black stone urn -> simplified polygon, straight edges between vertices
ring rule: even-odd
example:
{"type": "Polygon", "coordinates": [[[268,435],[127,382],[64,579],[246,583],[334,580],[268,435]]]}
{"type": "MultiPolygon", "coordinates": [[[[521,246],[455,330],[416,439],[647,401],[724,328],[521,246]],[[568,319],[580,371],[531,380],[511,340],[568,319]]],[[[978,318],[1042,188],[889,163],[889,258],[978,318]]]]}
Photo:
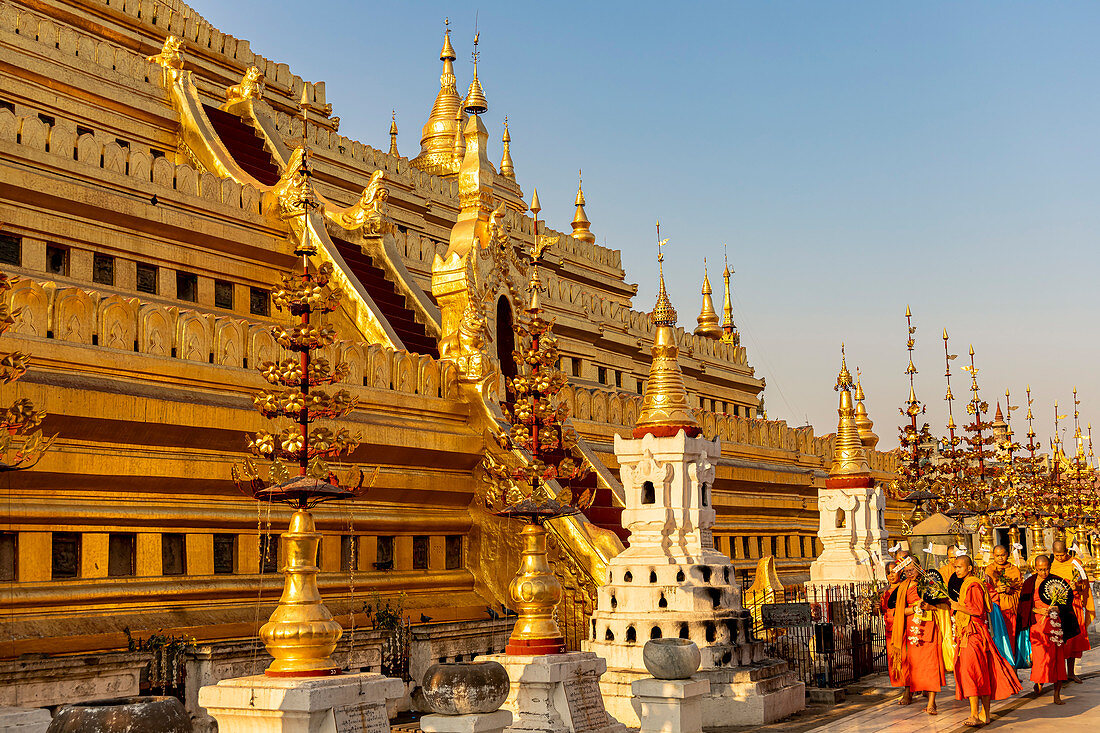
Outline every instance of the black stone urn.
{"type": "Polygon", "coordinates": [[[508,696],[510,683],[506,670],[500,663],[493,661],[481,661],[465,663],[441,663],[433,665],[426,671],[422,684],[423,697],[431,712],[444,715],[460,715],[476,713],[489,713],[498,710],[508,696]]]}
{"type": "Polygon", "coordinates": [[[47,733],[192,733],[192,726],[189,714],[178,699],[168,696],[137,696],[139,697],[118,698],[65,705],[60,708],[47,729],[47,733]]]}

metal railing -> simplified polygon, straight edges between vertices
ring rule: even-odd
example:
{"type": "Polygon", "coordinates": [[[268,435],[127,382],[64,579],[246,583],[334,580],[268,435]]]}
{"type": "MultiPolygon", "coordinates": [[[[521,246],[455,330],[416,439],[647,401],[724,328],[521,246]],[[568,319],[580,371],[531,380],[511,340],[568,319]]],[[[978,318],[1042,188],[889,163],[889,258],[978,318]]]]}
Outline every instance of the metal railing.
{"type": "Polygon", "coordinates": [[[787,661],[800,680],[812,687],[837,688],[852,684],[866,675],[886,671],[886,629],[878,608],[883,586],[871,582],[828,585],[788,586],[781,591],[743,592],[742,604],[752,612],[754,634],[765,642],[766,656],[787,661]]]}

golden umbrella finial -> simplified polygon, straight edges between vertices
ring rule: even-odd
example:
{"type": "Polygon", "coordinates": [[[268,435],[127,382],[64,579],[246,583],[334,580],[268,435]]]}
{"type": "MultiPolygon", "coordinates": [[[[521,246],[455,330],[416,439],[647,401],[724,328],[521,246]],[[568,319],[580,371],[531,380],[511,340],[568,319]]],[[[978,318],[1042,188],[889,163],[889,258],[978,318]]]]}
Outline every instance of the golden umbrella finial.
{"type": "Polygon", "coordinates": [[[473,60],[473,75],[463,107],[466,112],[471,114],[478,115],[485,113],[488,109],[487,101],[481,86],[478,76],[477,65],[479,53],[477,48],[479,41],[479,33],[475,33],[472,56],[473,60]]]}
{"type": "Polygon", "coordinates": [[[396,113],[395,109],[391,111],[391,124],[389,132],[390,142],[389,154],[396,157],[400,157],[397,144],[398,130],[396,123],[396,113]]]}

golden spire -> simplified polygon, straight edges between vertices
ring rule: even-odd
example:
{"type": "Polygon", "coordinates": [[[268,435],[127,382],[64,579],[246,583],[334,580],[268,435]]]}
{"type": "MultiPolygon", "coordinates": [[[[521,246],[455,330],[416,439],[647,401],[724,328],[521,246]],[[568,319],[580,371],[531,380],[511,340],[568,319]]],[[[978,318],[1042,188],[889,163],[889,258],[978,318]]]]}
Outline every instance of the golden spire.
{"type": "Polygon", "coordinates": [[[870,468],[856,422],[852,394],[853,381],[847,369],[842,343],[842,364],[835,389],[840,392],[838,412],[839,418],[834,447],[833,463],[829,473],[830,478],[841,477],[858,477],[869,476],[870,468]]]}
{"type": "Polygon", "coordinates": [[[714,309],[711,296],[712,290],[706,266],[706,261],[704,257],[704,276],[701,293],[702,297],[702,305],[700,314],[697,318],[698,325],[694,332],[696,336],[718,339],[723,335],[718,316],[714,309]]]}
{"type": "Polygon", "coordinates": [[[873,422],[869,417],[864,403],[865,397],[861,384],[860,371],[857,367],[856,373],[855,400],[855,418],[861,442],[868,451],[874,450],[880,438],[873,432],[873,422]]]}
{"type": "Polygon", "coordinates": [[[472,53],[473,61],[473,75],[466,98],[463,104],[463,109],[470,114],[479,115],[487,112],[488,108],[486,99],[479,81],[477,70],[478,52],[477,48],[480,35],[476,32],[473,43],[474,49],[472,53]]]}
{"type": "Polygon", "coordinates": [[[724,256],[725,266],[723,274],[724,282],[724,298],[722,322],[721,324],[722,330],[721,340],[736,346],[739,345],[739,334],[736,329],[733,319],[733,313],[730,286],[731,270],[729,266],[724,244],[724,256]]]}
{"type": "Polygon", "coordinates": [[[391,124],[389,132],[390,138],[390,143],[389,154],[396,157],[400,157],[398,150],[397,143],[398,129],[396,123],[396,114],[395,110],[392,110],[391,117],[391,124]]]}
{"type": "Polygon", "coordinates": [[[678,361],[678,349],[676,341],[676,312],[668,298],[663,277],[663,247],[668,240],[659,240],[659,222],[657,228],[658,237],[659,289],[656,305],[651,317],[656,329],[651,351],[652,359],[650,371],[644,392],[642,408],[633,431],[633,437],[640,438],[646,434],[652,434],[658,437],[674,436],[683,429],[688,437],[697,437],[701,432],[687,403],[687,395],[678,361]]]}
{"type": "Polygon", "coordinates": [[[465,156],[466,148],[465,127],[466,129],[467,115],[460,105],[456,112],[454,127],[455,132],[452,147],[452,163],[454,170],[458,170],[465,156]]]}
{"type": "Polygon", "coordinates": [[[504,130],[502,138],[503,148],[503,153],[499,169],[499,173],[503,176],[515,181],[515,175],[513,163],[510,153],[510,144],[511,140],[507,116],[504,116],[504,130]]]}
{"type": "Polygon", "coordinates": [[[442,69],[440,77],[440,88],[427,121],[422,128],[421,151],[411,162],[415,167],[428,172],[443,175],[455,173],[457,169],[454,153],[456,133],[461,136],[462,128],[462,121],[456,113],[461,113],[462,100],[457,91],[453,62],[456,58],[449,36],[449,20],[447,18],[444,42],[440,54],[442,69]]]}
{"type": "Polygon", "coordinates": [[[578,190],[575,202],[576,211],[572,223],[572,236],[576,239],[589,243],[595,243],[595,237],[590,230],[590,222],[587,217],[584,209],[585,203],[581,179],[581,171],[578,171],[578,190]]]}

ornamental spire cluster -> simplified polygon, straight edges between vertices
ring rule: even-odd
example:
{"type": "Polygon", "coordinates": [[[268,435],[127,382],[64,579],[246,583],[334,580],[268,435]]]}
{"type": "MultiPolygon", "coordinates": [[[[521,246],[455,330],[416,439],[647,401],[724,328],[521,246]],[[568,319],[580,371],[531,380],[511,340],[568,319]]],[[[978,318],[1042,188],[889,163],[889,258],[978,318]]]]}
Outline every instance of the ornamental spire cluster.
{"type": "Polygon", "coordinates": [[[856,419],[852,393],[854,385],[851,375],[847,368],[843,345],[841,346],[842,362],[835,388],[839,393],[838,414],[839,418],[837,432],[834,444],[833,463],[829,473],[830,478],[847,477],[870,477],[870,469],[865,448],[861,439],[856,419]]]}

